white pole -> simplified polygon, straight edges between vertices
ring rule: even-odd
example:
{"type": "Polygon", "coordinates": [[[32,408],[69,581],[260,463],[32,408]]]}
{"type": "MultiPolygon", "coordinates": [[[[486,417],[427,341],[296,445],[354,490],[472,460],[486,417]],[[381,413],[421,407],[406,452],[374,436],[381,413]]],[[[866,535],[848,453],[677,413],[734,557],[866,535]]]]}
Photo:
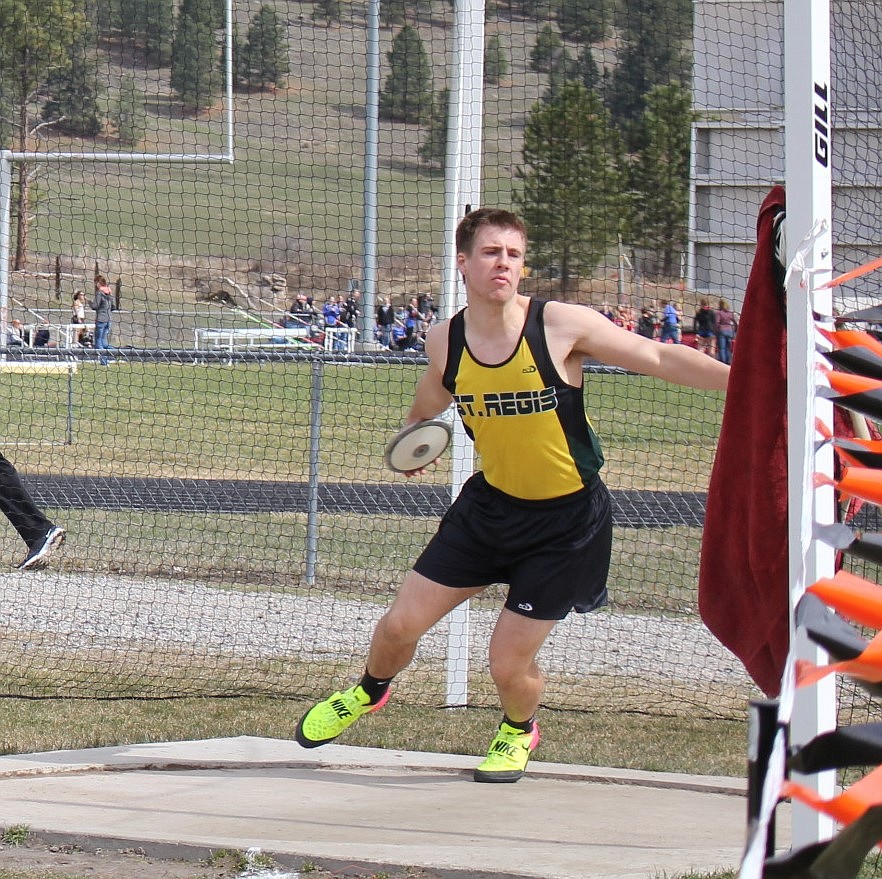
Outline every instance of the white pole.
{"type": "Polygon", "coordinates": [[[226,0],[225,14],[226,18],[225,55],[226,98],[227,106],[226,123],[227,145],[227,156],[230,163],[234,162],[234,105],[233,100],[234,90],[233,75],[233,0],[226,0]]]}
{"type": "MultiPolygon", "coordinates": [[[[835,503],[832,488],[812,490],[811,474],[816,471],[832,473],[832,452],[829,445],[816,454],[814,448],[816,415],[832,427],[832,405],[815,395],[815,334],[812,309],[829,316],[833,311],[829,291],[812,291],[832,274],[831,246],[832,180],[831,169],[830,20],[829,0],[784,0],[785,108],[788,260],[793,260],[802,242],[807,273],[792,272],[787,289],[788,448],[788,466],[791,605],[795,605],[806,587],[819,578],[833,575],[833,550],[811,539],[811,522],[832,523],[835,503]]],[[[794,692],[790,731],[792,744],[799,745],[836,726],[835,676],[829,676],[817,685],[794,692]]],[[[833,820],[799,803],[792,804],[792,844],[794,849],[832,837],[833,820]]],[[[826,654],[800,634],[791,631],[796,657],[816,663],[826,662],[826,654]]],[[[831,771],[798,779],[826,799],[834,795],[835,776],[831,771]]]]}
{"type": "Polygon", "coordinates": [[[377,283],[378,216],[378,159],[379,151],[380,29],[379,0],[369,0],[367,17],[368,39],[365,115],[364,182],[362,282],[363,291],[362,312],[360,324],[362,346],[372,347],[377,283]]]}
{"type": "Polygon", "coordinates": [[[11,213],[12,164],[8,151],[0,150],[0,339],[5,347],[7,340],[9,285],[9,267],[10,245],[11,213]]]}
{"type": "MultiPolygon", "coordinates": [[[[478,208],[480,201],[482,143],[484,27],[484,0],[458,0],[455,4],[455,46],[451,85],[446,162],[445,231],[443,274],[442,316],[448,317],[464,304],[461,286],[457,276],[454,234],[456,226],[469,207],[478,208]]],[[[447,682],[446,703],[451,706],[467,704],[468,678],[469,610],[467,602],[448,615],[447,682]]],[[[456,421],[452,446],[452,496],[456,497],[465,481],[474,471],[473,449],[461,423],[456,421]]]]}

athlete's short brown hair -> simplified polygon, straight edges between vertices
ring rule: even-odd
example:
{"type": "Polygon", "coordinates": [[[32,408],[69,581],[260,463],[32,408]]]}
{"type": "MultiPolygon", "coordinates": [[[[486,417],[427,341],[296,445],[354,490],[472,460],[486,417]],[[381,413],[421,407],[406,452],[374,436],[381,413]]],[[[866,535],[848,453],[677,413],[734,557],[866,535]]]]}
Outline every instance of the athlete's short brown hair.
{"type": "Polygon", "coordinates": [[[517,215],[510,211],[497,208],[479,208],[465,215],[457,226],[455,243],[457,252],[468,253],[470,252],[479,229],[488,226],[514,230],[520,233],[526,242],[527,238],[526,228],[523,222],[517,215]]]}

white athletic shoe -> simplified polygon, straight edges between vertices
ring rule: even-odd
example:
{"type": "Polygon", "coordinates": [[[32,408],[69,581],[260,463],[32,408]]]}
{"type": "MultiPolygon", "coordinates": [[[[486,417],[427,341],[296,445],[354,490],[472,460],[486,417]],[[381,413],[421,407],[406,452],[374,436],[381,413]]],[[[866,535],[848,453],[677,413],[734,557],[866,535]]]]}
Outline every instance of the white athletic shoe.
{"type": "Polygon", "coordinates": [[[64,542],[66,534],[64,529],[54,525],[42,539],[31,546],[27,555],[17,567],[21,571],[37,570],[46,566],[50,553],[64,542]]]}

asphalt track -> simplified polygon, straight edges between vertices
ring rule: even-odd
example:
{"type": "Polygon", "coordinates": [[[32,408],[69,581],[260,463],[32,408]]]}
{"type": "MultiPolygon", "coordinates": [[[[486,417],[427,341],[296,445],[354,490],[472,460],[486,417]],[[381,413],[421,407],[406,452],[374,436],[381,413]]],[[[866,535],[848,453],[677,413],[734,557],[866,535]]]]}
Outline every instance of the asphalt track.
{"type": "MultiPolygon", "coordinates": [[[[479,757],[420,753],[330,745],[311,751],[290,741],[243,737],[206,741],[149,744],[0,757],[0,824],[24,825],[46,841],[79,845],[86,850],[139,847],[148,855],[202,859],[213,850],[258,848],[284,866],[297,868],[307,862],[332,871],[371,876],[390,867],[421,867],[449,877],[532,877],[536,879],[654,879],[738,868],[747,828],[744,780],[532,762],[525,778],[513,785],[474,784],[470,774],[479,757]]],[[[778,848],[789,846],[789,807],[780,807],[776,816],[778,848]]]]}
{"type": "MultiPolygon", "coordinates": [[[[125,478],[27,475],[22,477],[40,507],[68,509],[126,509],[227,514],[306,512],[310,508],[309,484],[280,481],[180,479],[174,478],[125,478]]],[[[449,489],[443,486],[406,485],[390,483],[319,483],[317,493],[317,510],[323,513],[436,517],[443,514],[450,502],[449,489]]],[[[612,492],[613,525],[624,528],[703,527],[706,494],[701,492],[619,490],[612,492]]]]}

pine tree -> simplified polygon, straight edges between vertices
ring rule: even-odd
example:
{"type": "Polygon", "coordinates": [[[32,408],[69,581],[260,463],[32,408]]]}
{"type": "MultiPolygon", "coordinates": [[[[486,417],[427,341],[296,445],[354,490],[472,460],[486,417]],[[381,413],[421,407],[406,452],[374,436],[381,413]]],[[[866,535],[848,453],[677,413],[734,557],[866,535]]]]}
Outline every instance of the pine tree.
{"type": "Polygon", "coordinates": [[[539,32],[537,39],[530,56],[530,66],[533,71],[546,73],[550,71],[554,57],[563,49],[563,42],[552,24],[545,24],[539,32]]]}
{"type": "Polygon", "coordinates": [[[608,5],[608,0],[558,0],[558,5],[556,17],[561,34],[567,39],[582,43],[593,43],[601,41],[605,37],[610,25],[608,5]]]}
{"type": "Polygon", "coordinates": [[[99,107],[99,84],[97,54],[97,33],[90,25],[82,33],[74,45],[70,46],[69,63],[51,74],[47,81],[47,89],[52,96],[42,105],[41,116],[46,121],[57,120],[56,127],[59,131],[76,136],[93,137],[102,130],[102,119],[99,107]]]}
{"type": "Polygon", "coordinates": [[[329,24],[334,23],[338,23],[342,20],[341,0],[318,0],[313,11],[312,18],[317,21],[322,20],[329,24]]]}
{"type": "Polygon", "coordinates": [[[381,118],[394,121],[421,123],[427,121],[432,110],[433,98],[431,70],[426,52],[418,32],[412,26],[405,26],[394,38],[391,49],[387,56],[391,69],[379,98],[379,113],[381,118]]]}
{"type": "Polygon", "coordinates": [[[583,85],[587,88],[595,90],[599,90],[601,85],[601,77],[591,47],[586,45],[581,51],[577,60],[577,65],[578,75],[583,85]]]}
{"type": "Polygon", "coordinates": [[[381,24],[386,27],[390,27],[394,25],[402,24],[406,21],[406,17],[409,7],[407,0],[380,0],[379,12],[381,24]]]}
{"type": "Polygon", "coordinates": [[[407,21],[409,17],[414,20],[421,14],[431,13],[431,0],[380,0],[380,21],[383,26],[390,27],[394,25],[402,24],[407,21]]]}
{"type": "Polygon", "coordinates": [[[571,56],[565,48],[561,48],[555,54],[550,64],[549,75],[549,87],[544,96],[544,100],[550,100],[561,91],[564,86],[573,81],[581,81],[581,68],[579,62],[571,56]]]}
{"type": "Polygon", "coordinates": [[[146,112],[144,106],[144,95],[137,87],[134,77],[130,75],[124,75],[121,81],[119,94],[112,115],[112,120],[116,128],[120,143],[129,147],[135,146],[144,136],[146,129],[146,112]]]}
{"type": "Polygon", "coordinates": [[[679,255],[685,251],[688,230],[690,136],[693,117],[690,93],[680,85],[673,83],[653,88],[646,97],[646,108],[641,122],[643,146],[635,157],[631,177],[634,202],[632,223],[636,242],[646,253],[650,272],[666,280],[674,278],[679,268],[679,255]]]}
{"type": "Polygon", "coordinates": [[[288,51],[284,28],[275,9],[267,4],[261,6],[251,22],[244,51],[245,62],[243,66],[244,77],[250,86],[263,90],[270,86],[277,86],[282,84],[289,70],[287,55],[288,51]]]}
{"type": "Polygon", "coordinates": [[[685,86],[689,85],[691,65],[692,0],[623,0],[620,21],[622,47],[610,84],[607,97],[608,105],[615,123],[623,133],[630,150],[639,148],[639,121],[643,113],[645,97],[655,85],[675,82],[685,86]]]}
{"type": "Polygon", "coordinates": [[[427,136],[418,151],[419,157],[425,162],[433,167],[443,168],[445,164],[447,141],[450,93],[448,88],[444,88],[434,99],[431,114],[429,119],[427,136]]]}
{"type": "Polygon", "coordinates": [[[186,109],[198,112],[210,106],[221,87],[222,78],[219,66],[219,51],[215,31],[217,12],[213,0],[184,0],[180,9],[172,52],[171,84],[186,109]]]}
{"type": "Polygon", "coordinates": [[[5,149],[9,148],[13,132],[13,107],[12,90],[4,77],[3,71],[0,69],[0,149],[5,149]]]}
{"type": "Polygon", "coordinates": [[[496,85],[507,74],[509,69],[508,60],[503,48],[498,34],[493,34],[488,38],[485,49],[484,66],[483,74],[485,83],[496,85]]]}
{"type": "MultiPolygon", "coordinates": [[[[87,25],[83,0],[0,0],[0,20],[3,24],[3,37],[0,41],[0,72],[11,111],[12,138],[21,152],[27,150],[31,131],[29,107],[50,71],[63,69],[69,64],[71,48],[80,38],[87,25]]],[[[13,269],[23,269],[27,260],[29,231],[31,166],[28,162],[17,162],[17,201],[15,210],[17,219],[15,253],[13,269]]]]}
{"type": "Polygon", "coordinates": [[[618,159],[619,149],[610,131],[609,118],[598,95],[577,82],[568,82],[551,100],[537,103],[530,112],[525,131],[523,154],[525,166],[517,172],[524,189],[515,196],[528,229],[534,261],[539,266],[559,269],[562,293],[567,294],[572,278],[591,273],[616,239],[616,220],[622,209],[624,187],[618,159]]]}
{"type": "Polygon", "coordinates": [[[143,37],[145,53],[147,60],[156,67],[165,67],[171,63],[174,34],[174,13],[173,0],[142,0],[144,13],[143,28],[143,37]]]}

